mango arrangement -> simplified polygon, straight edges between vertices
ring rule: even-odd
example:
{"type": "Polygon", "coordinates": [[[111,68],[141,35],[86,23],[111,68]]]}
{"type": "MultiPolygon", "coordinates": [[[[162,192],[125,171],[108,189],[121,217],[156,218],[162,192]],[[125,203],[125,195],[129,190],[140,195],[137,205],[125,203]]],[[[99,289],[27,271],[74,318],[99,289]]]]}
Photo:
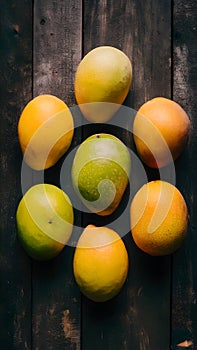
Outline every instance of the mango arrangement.
{"type": "MultiPolygon", "coordinates": [[[[121,203],[124,194],[129,183],[132,170],[132,162],[130,153],[125,144],[118,137],[104,131],[100,133],[94,133],[82,142],[75,153],[70,174],[73,187],[79,201],[93,213],[99,216],[109,216],[115,212],[121,203]]],[[[182,194],[174,185],[166,181],[157,179],[143,185],[134,196],[130,204],[130,223],[131,237],[139,249],[152,256],[160,256],[174,253],[182,244],[186,236],[188,220],[187,206],[182,194]]],[[[54,258],[62,251],[72,235],[75,220],[72,201],[66,193],[57,186],[42,183],[33,186],[24,194],[17,208],[16,217],[18,237],[22,245],[31,258],[41,261],[54,258]]],[[[80,62],[76,72],[74,87],[76,100],[84,118],[93,123],[104,123],[110,120],[123,104],[128,93],[132,82],[132,65],[127,55],[117,48],[106,46],[100,46],[89,52],[80,62]]],[[[105,302],[119,293],[126,280],[129,266],[129,260],[127,250],[120,233],[105,226],[96,226],[91,222],[83,230],[76,245],[73,261],[73,274],[82,293],[88,298],[96,302],[105,302]]],[[[55,165],[62,156],[66,156],[74,136],[74,120],[68,105],[56,96],[45,94],[36,97],[27,104],[20,115],[18,126],[18,135],[24,161],[34,170],[42,171],[55,165]]],[[[175,161],[182,153],[186,146],[189,137],[190,123],[188,116],[178,103],[163,97],[157,97],[145,102],[136,113],[133,126],[133,137],[137,153],[144,164],[149,167],[160,169],[175,161]]]]}

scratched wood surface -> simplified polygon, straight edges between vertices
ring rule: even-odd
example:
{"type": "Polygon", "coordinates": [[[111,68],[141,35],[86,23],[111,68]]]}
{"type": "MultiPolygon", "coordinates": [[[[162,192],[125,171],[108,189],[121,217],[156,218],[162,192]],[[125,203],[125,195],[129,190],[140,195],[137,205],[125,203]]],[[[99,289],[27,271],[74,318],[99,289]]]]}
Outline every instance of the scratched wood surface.
{"type": "Polygon", "coordinates": [[[187,239],[183,247],[173,257],[172,276],[172,349],[181,349],[176,345],[181,344],[187,348],[192,349],[197,349],[197,262],[196,258],[197,228],[197,187],[195,178],[197,174],[197,121],[196,117],[197,105],[196,93],[197,69],[196,59],[197,55],[196,39],[197,5],[192,1],[184,1],[176,0],[174,4],[173,25],[173,80],[172,84],[174,100],[181,104],[187,111],[191,120],[191,130],[189,143],[187,148],[182,157],[178,160],[176,165],[177,175],[177,186],[182,192],[187,202],[190,216],[187,239]]]}
{"type": "MultiPolygon", "coordinates": [[[[125,238],[130,258],[130,268],[127,282],[119,296],[108,303],[108,307],[93,304],[83,297],[82,326],[86,350],[91,350],[94,339],[98,339],[94,346],[96,350],[104,348],[110,349],[112,345],[114,350],[124,349],[147,350],[158,349],[165,350],[169,347],[170,311],[170,257],[165,257],[157,260],[157,265],[154,259],[138,251],[132,241],[129,233],[125,238]],[[94,321],[94,327],[91,326],[94,321]]],[[[131,107],[135,109],[147,100],[157,95],[158,91],[166,97],[170,97],[171,69],[169,65],[169,59],[171,55],[171,43],[169,39],[171,27],[170,17],[171,9],[170,1],[161,2],[157,1],[146,2],[138,1],[110,1],[110,2],[86,0],[84,12],[84,54],[97,45],[112,45],[124,51],[130,58],[133,64],[133,81],[130,93],[126,102],[131,107]],[[155,46],[160,48],[154,51],[155,46]]],[[[113,126],[110,131],[124,141],[127,136],[125,132],[120,130],[114,131],[113,126]]],[[[127,129],[128,120],[122,117],[122,127],[127,129]]],[[[85,223],[89,222],[90,218],[86,216],[85,223]]]]}
{"type": "MultiPolygon", "coordinates": [[[[197,143],[196,99],[196,21],[197,7],[193,0],[122,0],[118,2],[114,0],[73,0],[9,1],[1,0],[0,62],[1,72],[1,120],[0,137],[1,178],[0,263],[0,342],[2,350],[28,349],[65,350],[160,350],[197,349],[197,262],[195,250],[197,243],[196,233],[197,191],[196,181],[197,167],[196,149],[197,143]],[[112,45],[124,51],[131,59],[133,66],[133,83],[124,105],[136,109],[145,101],[159,95],[171,98],[180,103],[187,112],[191,121],[191,132],[188,146],[184,153],[175,164],[177,177],[177,186],[183,193],[188,205],[190,218],[187,238],[182,248],[171,257],[155,258],[149,257],[138,250],[132,241],[129,233],[123,238],[130,256],[130,266],[128,278],[120,294],[112,300],[101,305],[91,302],[81,295],[73,278],[72,263],[74,248],[69,246],[53,261],[46,263],[37,263],[28,258],[17,241],[15,219],[16,207],[22,195],[20,180],[22,159],[17,136],[17,125],[20,114],[26,103],[33,97],[43,93],[51,93],[62,99],[71,107],[75,106],[73,86],[75,70],[82,57],[93,48],[100,45],[112,45]]],[[[133,150],[132,136],[127,130],[131,123],[126,117],[120,129],[111,125],[103,127],[119,137],[133,150]]],[[[61,187],[60,174],[64,166],[64,157],[52,168],[44,172],[44,181],[61,187]]],[[[77,130],[71,146],[71,150],[90,134],[102,130],[103,126],[89,125],[77,130]]],[[[98,217],[75,211],[76,226],[82,227],[89,223],[102,224],[98,217]]],[[[27,169],[27,187],[42,180],[37,172],[27,169]]],[[[148,179],[158,178],[158,173],[146,168],[148,179]]],[[[83,118],[77,114],[73,116],[76,123],[83,123],[83,118]]],[[[71,185],[67,176],[64,186],[66,192],[71,185]]]]}
{"type": "Polygon", "coordinates": [[[18,142],[17,133],[17,129],[18,119],[23,105],[27,103],[32,97],[32,58],[31,54],[32,40],[32,6],[31,2],[9,2],[5,1],[1,1],[0,22],[1,22],[0,39],[0,47],[1,91],[0,95],[1,105],[1,116],[0,141],[1,149],[0,153],[1,161],[1,218],[0,223],[1,227],[0,240],[0,318],[1,338],[0,343],[2,349],[31,349],[31,262],[19,245],[16,236],[15,214],[17,203],[22,194],[20,183],[20,169],[22,158],[18,142]],[[24,11],[27,15],[24,21],[24,11]]]}
{"type": "MultiPolygon", "coordinates": [[[[81,30],[82,14],[81,4],[78,0],[74,7],[72,1],[50,1],[46,0],[41,2],[38,0],[34,2],[34,35],[33,58],[33,95],[36,96],[43,93],[49,93],[57,96],[65,101],[71,107],[74,103],[73,85],[76,68],[81,58],[81,30]]],[[[41,266],[37,263],[33,263],[32,280],[32,346],[36,349],[65,349],[80,350],[80,292],[75,284],[72,272],[72,262],[74,249],[68,246],[57,259],[47,264],[41,266]]],[[[54,168],[45,172],[45,182],[54,184],[60,187],[60,176],[62,160],[54,168]]],[[[79,134],[72,143],[73,147],[79,134]]],[[[67,194],[67,188],[64,189],[67,194]]]]}

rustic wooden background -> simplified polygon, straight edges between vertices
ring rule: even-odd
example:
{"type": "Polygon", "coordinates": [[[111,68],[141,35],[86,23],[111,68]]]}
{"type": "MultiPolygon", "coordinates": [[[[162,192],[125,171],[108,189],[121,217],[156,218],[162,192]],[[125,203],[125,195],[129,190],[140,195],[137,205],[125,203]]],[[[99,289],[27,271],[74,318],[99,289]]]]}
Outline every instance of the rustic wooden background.
{"type": "MultiPolygon", "coordinates": [[[[102,350],[163,350],[188,348],[197,350],[197,183],[197,151],[196,80],[197,53],[196,46],[197,6],[193,0],[57,0],[0,0],[0,7],[1,33],[0,31],[1,126],[0,130],[1,136],[1,207],[0,266],[0,346],[2,350],[22,349],[43,350],[102,350]],[[188,147],[176,163],[177,179],[177,186],[182,192],[188,204],[190,220],[187,238],[182,248],[172,256],[157,258],[149,257],[138,250],[129,236],[124,238],[130,257],[130,268],[127,282],[120,294],[113,300],[102,305],[93,303],[81,296],[73,278],[72,267],[73,248],[68,247],[53,261],[41,264],[30,260],[17,242],[15,216],[16,208],[21,196],[20,172],[22,159],[17,136],[17,125],[20,114],[26,103],[40,93],[51,93],[61,98],[70,106],[76,105],[73,89],[74,74],[81,59],[88,51],[99,45],[111,45],[123,50],[131,59],[133,66],[133,80],[130,92],[124,104],[136,109],[146,100],[159,95],[174,99],[187,111],[191,121],[191,132],[188,147]]],[[[46,172],[46,180],[58,185],[61,160],[54,168],[46,172]]],[[[73,141],[73,146],[91,130],[87,129],[83,135],[77,132],[73,141]]],[[[78,224],[88,222],[88,217],[77,216],[78,224]]]]}

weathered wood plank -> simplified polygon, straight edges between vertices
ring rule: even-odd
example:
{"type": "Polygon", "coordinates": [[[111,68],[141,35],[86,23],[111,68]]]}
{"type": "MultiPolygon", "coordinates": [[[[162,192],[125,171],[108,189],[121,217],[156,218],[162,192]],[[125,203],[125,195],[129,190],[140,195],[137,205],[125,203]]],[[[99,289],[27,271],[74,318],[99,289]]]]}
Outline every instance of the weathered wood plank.
{"type": "MultiPolygon", "coordinates": [[[[134,244],[129,233],[124,239],[129,253],[130,261],[130,268],[127,282],[119,296],[104,305],[97,305],[83,298],[82,330],[82,347],[86,350],[97,349],[154,350],[160,349],[164,350],[169,349],[170,335],[170,257],[158,258],[152,258],[139,251],[134,244]]],[[[132,108],[137,108],[147,100],[158,95],[170,97],[171,93],[171,1],[162,1],[157,0],[147,1],[97,1],[84,0],[84,29],[83,53],[85,54],[93,48],[100,45],[111,45],[123,50],[131,59],[133,66],[133,83],[128,97],[124,104],[132,108]]],[[[130,137],[127,132],[113,129],[110,130],[126,142],[132,149],[130,137]]],[[[101,225],[103,221],[92,216],[84,215],[84,224],[95,223],[101,225]]],[[[91,126],[85,129],[83,137],[94,132],[91,126]]],[[[122,126],[127,130],[128,120],[124,120],[122,126]]],[[[95,131],[101,131],[102,127],[97,125],[95,131]]]]}
{"type": "Polygon", "coordinates": [[[34,95],[38,95],[46,92],[50,92],[56,94],[66,102],[70,106],[74,104],[74,88],[73,84],[74,80],[74,74],[76,70],[76,66],[81,58],[81,47],[82,43],[81,38],[82,35],[81,30],[82,26],[81,9],[82,8],[81,1],[69,1],[71,0],[65,2],[61,1],[56,2],[52,1],[43,1],[41,4],[40,1],[35,1],[34,8],[34,91],[34,95]]]}
{"type": "Polygon", "coordinates": [[[136,109],[147,100],[156,96],[159,94],[165,97],[170,97],[171,87],[170,73],[171,69],[171,53],[170,49],[171,37],[171,1],[160,1],[154,0],[148,1],[128,1],[122,0],[118,2],[104,1],[90,1],[86,0],[84,4],[85,5],[84,22],[84,40],[83,47],[84,54],[93,48],[99,45],[112,45],[123,50],[131,58],[133,65],[133,82],[129,96],[130,98],[127,104],[131,107],[136,109]]]}
{"type": "MultiPolygon", "coordinates": [[[[148,0],[106,1],[84,0],[83,43],[82,39],[82,1],[34,1],[34,24],[33,83],[32,79],[32,1],[9,1],[2,0],[1,5],[0,59],[1,75],[1,111],[0,146],[1,168],[0,275],[0,325],[0,341],[2,349],[71,349],[97,350],[104,349],[131,350],[165,350],[170,348],[170,258],[151,258],[140,252],[133,243],[129,233],[124,239],[130,256],[130,269],[128,279],[120,295],[109,303],[95,304],[83,298],[82,309],[82,341],[80,345],[80,319],[81,315],[79,291],[73,280],[72,267],[73,248],[68,247],[53,261],[46,263],[33,263],[33,296],[31,300],[31,262],[18,243],[16,237],[15,214],[16,207],[21,197],[20,170],[22,159],[17,136],[17,123],[22,108],[32,97],[42,93],[52,93],[61,98],[70,106],[75,104],[73,89],[74,73],[81,56],[82,49],[84,54],[94,47],[100,45],[113,45],[123,50],[131,58],[133,65],[133,81],[130,93],[124,104],[137,109],[144,101],[157,95],[170,96],[173,89],[173,98],[182,105],[188,113],[192,124],[190,139],[187,149],[176,163],[177,177],[177,186],[182,192],[188,204],[190,217],[188,236],[184,245],[173,257],[172,276],[172,333],[171,346],[173,350],[182,348],[197,349],[197,312],[196,308],[197,288],[197,274],[195,249],[196,233],[197,188],[195,182],[197,162],[196,153],[197,136],[195,91],[196,87],[196,7],[195,1],[175,0],[173,29],[174,35],[172,69],[170,43],[171,27],[171,1],[148,0]],[[171,69],[175,70],[171,87],[171,69]],[[33,317],[31,320],[31,301],[33,310],[33,317]],[[31,322],[33,322],[33,331],[31,335],[31,322]]],[[[56,166],[45,172],[45,181],[60,185],[59,175],[63,159],[56,166]]],[[[130,147],[131,139],[126,129],[121,131],[114,128],[108,130],[116,134],[130,147]]],[[[83,138],[94,132],[102,131],[102,126],[84,128],[83,138]]],[[[81,140],[80,129],[76,133],[72,145],[73,149],[81,140]]],[[[84,226],[90,222],[90,216],[84,215],[84,226]]],[[[102,223],[99,218],[92,217],[96,224],[102,223]]],[[[76,221],[81,226],[81,217],[77,215],[76,221]]],[[[121,127],[128,129],[126,119],[121,127]]]]}
{"type": "MultiPolygon", "coordinates": [[[[82,15],[81,1],[50,1],[46,0],[41,2],[37,0],[34,3],[34,65],[33,86],[34,96],[44,93],[48,93],[53,94],[62,99],[70,106],[74,104],[73,84],[76,67],[81,57],[81,25],[82,15]]],[[[33,348],[38,349],[59,349],[80,350],[80,294],[73,277],[72,268],[73,248],[67,246],[61,254],[55,259],[46,264],[39,264],[35,263],[33,267],[33,348]]],[[[60,185],[60,174],[62,163],[62,159],[57,165],[45,172],[45,182],[60,185]]],[[[78,141],[79,134],[77,134],[72,144],[72,148],[78,141]]],[[[77,219],[79,224],[80,218],[77,219]]]]}
{"type": "Polygon", "coordinates": [[[196,98],[197,65],[196,60],[197,55],[196,40],[197,5],[194,1],[178,0],[174,0],[173,30],[174,34],[173,51],[174,55],[173,64],[174,77],[173,82],[173,98],[185,109],[189,116],[191,121],[191,128],[190,139],[186,150],[177,163],[176,169],[177,171],[177,185],[182,192],[188,205],[189,213],[189,224],[187,237],[185,243],[180,251],[175,254],[173,260],[173,279],[172,302],[172,349],[183,349],[185,343],[185,348],[192,349],[197,349],[197,258],[196,254],[197,238],[197,219],[196,215],[197,209],[197,187],[196,183],[197,165],[197,156],[196,152],[197,142],[197,128],[196,111],[197,107],[196,98]],[[182,343],[182,347],[176,346],[182,343]]]}
{"type": "Polygon", "coordinates": [[[18,203],[21,197],[20,172],[22,157],[19,145],[17,133],[17,125],[20,114],[24,106],[32,97],[32,5],[31,1],[26,2],[16,1],[8,1],[1,1],[0,21],[1,23],[0,40],[1,93],[0,96],[1,108],[0,115],[1,124],[0,133],[0,158],[1,184],[0,188],[1,198],[0,245],[0,341],[2,349],[31,349],[31,263],[18,242],[16,233],[15,214],[18,203]]]}

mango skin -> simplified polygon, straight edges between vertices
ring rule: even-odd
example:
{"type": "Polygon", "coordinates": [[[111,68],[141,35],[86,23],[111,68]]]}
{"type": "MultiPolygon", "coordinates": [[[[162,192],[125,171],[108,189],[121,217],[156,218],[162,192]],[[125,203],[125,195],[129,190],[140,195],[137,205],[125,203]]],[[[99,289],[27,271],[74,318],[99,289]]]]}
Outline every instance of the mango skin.
{"type": "Polygon", "coordinates": [[[91,211],[103,216],[109,215],[113,213],[119,205],[128,183],[130,174],[131,161],[129,152],[127,148],[119,139],[112,135],[108,134],[95,134],[86,139],[79,147],[77,151],[74,159],[71,173],[72,177],[73,186],[77,194],[86,207],[91,211]]]}
{"type": "Polygon", "coordinates": [[[81,234],[74,254],[73,265],[73,270],[75,279],[81,291],[86,297],[95,302],[105,302],[116,296],[121,290],[126,280],[129,267],[129,260],[127,251],[123,241],[115,231],[106,227],[97,227],[93,225],[88,225],[81,234]]]}
{"type": "Polygon", "coordinates": [[[53,95],[44,94],[36,97],[27,104],[21,113],[18,124],[18,134],[20,146],[24,157],[24,161],[34,170],[43,170],[52,167],[60,159],[70,146],[74,133],[74,123],[72,115],[67,105],[59,98],[53,95]]]}
{"type": "Polygon", "coordinates": [[[132,65],[127,55],[117,48],[109,46],[100,46],[90,51],[82,60],[79,65],[75,76],[74,89],[77,102],[85,118],[90,121],[99,123],[108,121],[119,108],[124,101],[129,91],[132,80],[132,65]]]}
{"type": "Polygon", "coordinates": [[[157,97],[148,101],[141,106],[138,111],[135,118],[133,128],[134,139],[137,151],[140,157],[145,164],[152,168],[161,168],[175,161],[181,154],[185,148],[189,138],[190,125],[190,121],[187,114],[179,104],[169,99],[162,97],[157,97]]]}
{"type": "Polygon", "coordinates": [[[68,241],[72,233],[74,220],[74,216],[72,204],[66,193],[56,186],[49,184],[42,184],[42,183],[33,186],[26,192],[20,201],[16,213],[16,219],[18,238],[24,249],[31,258],[40,261],[50,260],[60,253],[68,241]]]}
{"type": "Polygon", "coordinates": [[[180,191],[176,187],[169,183],[161,180],[156,180],[147,183],[140,188],[133,198],[130,208],[130,218],[132,238],[138,247],[140,249],[146,253],[153,256],[159,256],[170,255],[180,248],[184,241],[186,236],[188,224],[188,212],[187,205],[180,191]]]}

